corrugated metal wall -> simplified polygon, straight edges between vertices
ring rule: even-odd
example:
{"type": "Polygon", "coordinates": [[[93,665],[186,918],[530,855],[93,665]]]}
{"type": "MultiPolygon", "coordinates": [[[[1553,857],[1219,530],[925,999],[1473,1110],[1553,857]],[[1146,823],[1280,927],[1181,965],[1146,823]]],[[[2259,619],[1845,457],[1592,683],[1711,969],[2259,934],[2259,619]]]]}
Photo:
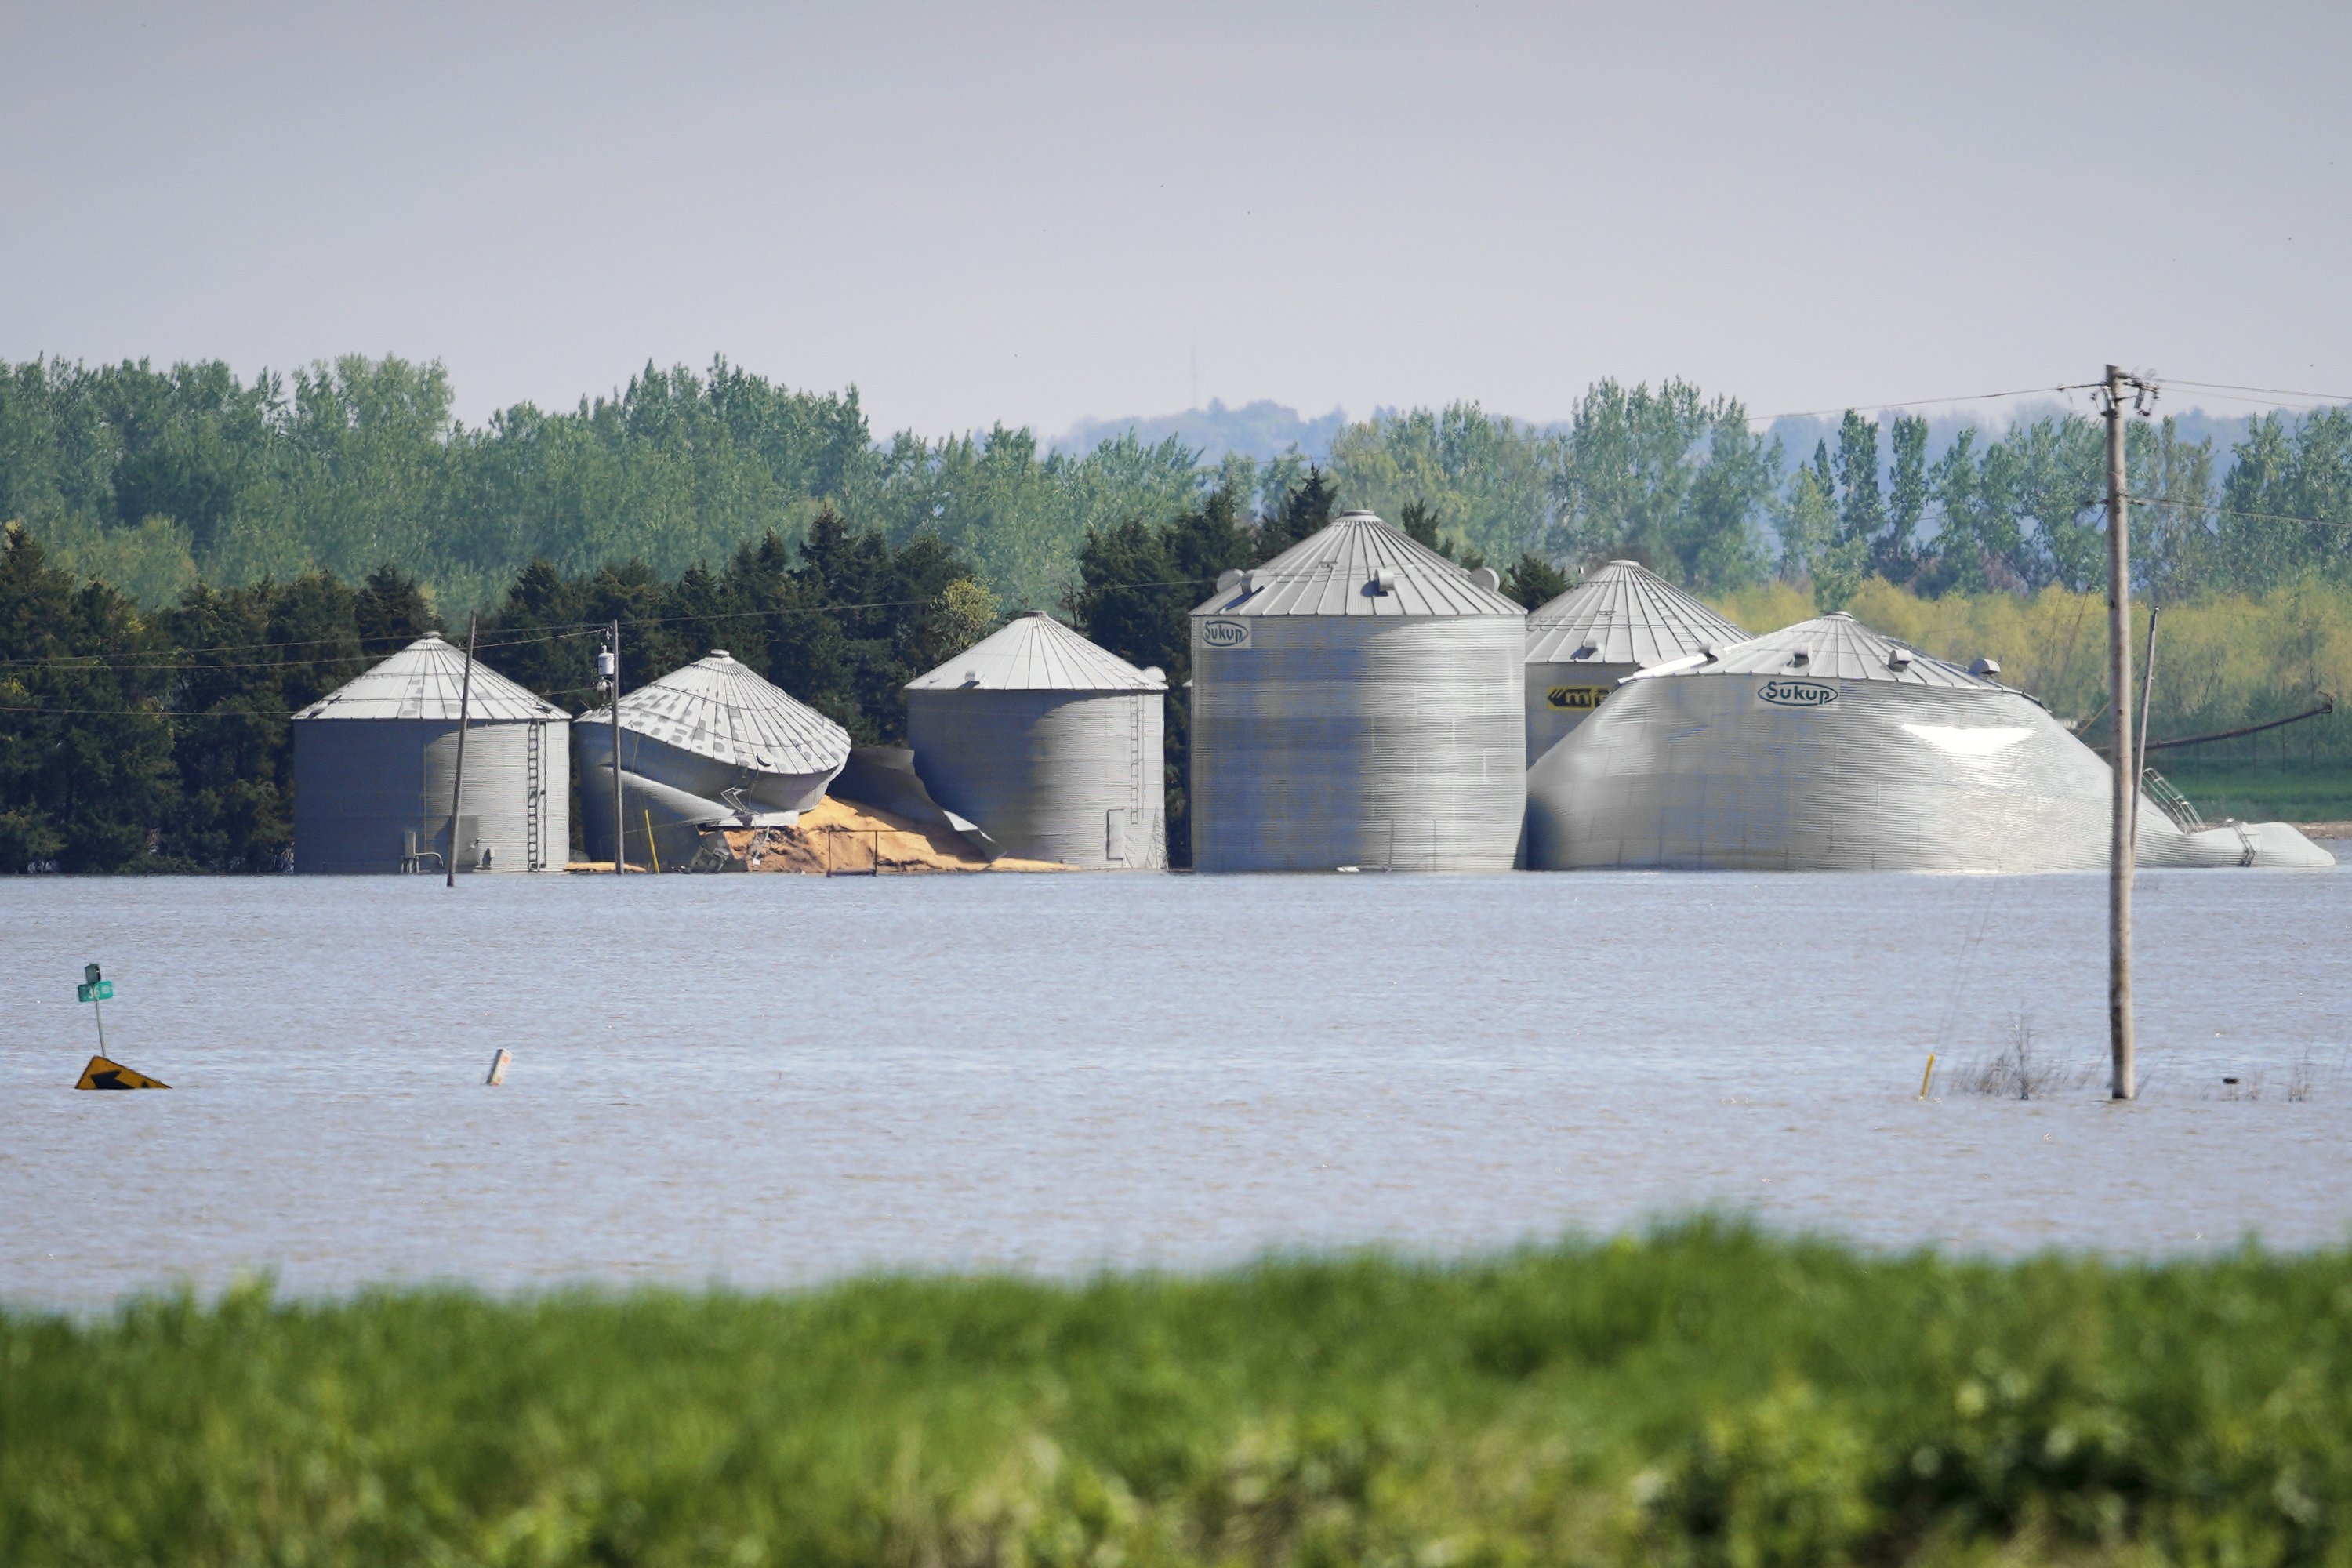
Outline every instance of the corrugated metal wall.
{"type": "Polygon", "coordinates": [[[1329,870],[1340,866],[1455,871],[1510,869],[1519,837],[1526,790],[1523,622],[1509,616],[1264,616],[1252,621],[1248,647],[1195,647],[1191,731],[1191,795],[1195,865],[1203,871],[1329,870]]]}
{"type": "MultiPolygon", "coordinates": [[[[1613,867],[1698,869],[2037,871],[2104,868],[2107,858],[2110,773],[2106,763],[2025,697],[2011,692],[1843,679],[1806,684],[1837,688],[1836,702],[1807,708],[1778,706],[1760,698],[1764,676],[1696,675],[1649,678],[1624,687],[1529,771],[1528,865],[1538,869],[1613,867]]],[[[2139,817],[2143,859],[2178,855],[2180,834],[2145,801],[2139,817]]]]}
{"type": "MultiPolygon", "coordinates": [[[[622,734],[624,825],[630,865],[652,865],[646,836],[650,816],[654,847],[664,870],[682,869],[697,852],[701,839],[696,826],[722,816],[721,792],[738,788],[750,810],[759,813],[807,810],[823,799],[827,783],[840,771],[838,763],[820,773],[791,775],[761,773],[682,749],[628,729],[625,709],[622,734]]],[[[576,724],[574,731],[583,818],[581,827],[589,859],[612,860],[611,726],[602,719],[576,724]]]]}
{"type": "Polygon", "coordinates": [[[1093,692],[974,689],[908,691],[908,734],[917,772],[937,803],[976,824],[1008,855],[1093,868],[1164,869],[1167,864],[1164,809],[1163,694],[1157,691],[1093,692]]]}
{"type": "MultiPolygon", "coordinates": [[[[445,720],[338,719],[295,721],[295,865],[299,873],[398,872],[411,849],[427,852],[413,869],[438,870],[449,849],[448,816],[457,747],[457,724],[445,720]]],[[[459,870],[561,870],[569,855],[569,721],[553,720],[478,723],[467,728],[457,858],[459,870]]]]}
{"type": "Polygon", "coordinates": [[[1636,672],[1640,666],[1630,664],[1601,665],[1558,662],[1525,665],[1525,700],[1528,728],[1526,759],[1529,766],[1591,715],[1616,689],[1618,681],[1636,672]]]}

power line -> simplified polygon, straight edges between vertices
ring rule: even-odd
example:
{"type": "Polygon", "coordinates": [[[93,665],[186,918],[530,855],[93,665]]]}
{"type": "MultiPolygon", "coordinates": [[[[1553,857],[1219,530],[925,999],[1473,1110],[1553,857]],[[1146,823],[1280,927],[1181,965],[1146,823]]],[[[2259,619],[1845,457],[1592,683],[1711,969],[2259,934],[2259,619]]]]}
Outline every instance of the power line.
{"type": "Polygon", "coordinates": [[[2352,521],[2330,520],[2268,513],[2174,500],[2134,495],[2126,498],[2131,504],[2145,505],[2180,510],[2209,512],[2221,516],[2321,527],[2352,529],[2352,521]]]}
{"type": "Polygon", "coordinates": [[[2352,394],[2340,394],[2298,391],[2230,384],[2207,383],[2170,377],[2158,377],[2159,384],[2207,390],[2254,394],[2306,400],[2319,404],[2352,404],[2352,394]]]}
{"type": "Polygon", "coordinates": [[[1948,405],[1954,404],[2089,389],[2100,384],[2086,383],[2032,387],[2007,391],[1891,402],[1874,405],[1850,405],[1841,407],[1747,416],[1748,422],[1769,424],[1782,418],[1822,417],[1849,412],[1863,413],[1948,405]]]}

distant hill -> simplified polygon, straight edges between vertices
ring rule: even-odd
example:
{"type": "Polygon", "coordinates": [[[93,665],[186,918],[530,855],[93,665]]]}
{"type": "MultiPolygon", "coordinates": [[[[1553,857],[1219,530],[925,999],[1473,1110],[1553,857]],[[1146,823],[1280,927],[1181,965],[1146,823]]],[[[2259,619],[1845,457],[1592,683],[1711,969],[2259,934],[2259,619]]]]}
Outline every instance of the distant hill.
{"type": "Polygon", "coordinates": [[[1264,462],[1296,447],[1313,462],[1327,462],[1333,439],[1348,421],[1343,410],[1337,407],[1321,416],[1305,417],[1295,409],[1270,400],[1258,400],[1235,409],[1213,398],[1206,408],[1160,416],[1081,419],[1048,443],[1049,449],[1082,454],[1131,428],[1145,445],[1156,445],[1172,435],[1202,452],[1203,462],[1213,465],[1229,453],[1237,453],[1264,462]]]}
{"type": "MultiPolygon", "coordinates": [[[[1172,435],[1202,452],[1202,461],[1213,466],[1230,451],[1265,461],[1296,447],[1311,461],[1327,464],[1334,438],[1349,420],[1341,407],[1311,418],[1285,405],[1263,399],[1235,408],[1213,399],[1206,408],[1163,415],[1081,419],[1047,443],[1048,450],[1082,454],[1131,428],[1145,444],[1155,445],[1172,435]]],[[[1995,438],[2012,426],[2087,410],[2048,398],[1995,407],[1948,408],[1929,413],[1928,461],[1938,459],[1964,428],[1980,428],[1983,439],[1995,438]]],[[[1782,441],[1784,474],[1809,458],[1817,442],[1827,440],[1834,448],[1840,416],[1781,416],[1765,433],[1782,441]]],[[[2190,442],[2211,438],[2218,457],[2246,437],[2252,416],[2208,413],[2201,409],[2159,408],[2173,417],[2182,437],[2190,442]]],[[[1567,422],[1518,421],[1520,429],[1545,433],[1566,428],[1567,422]]],[[[1886,409],[1874,414],[1884,427],[1904,410],[1886,409]]],[[[1374,416],[1396,411],[1380,408],[1374,416]]]]}

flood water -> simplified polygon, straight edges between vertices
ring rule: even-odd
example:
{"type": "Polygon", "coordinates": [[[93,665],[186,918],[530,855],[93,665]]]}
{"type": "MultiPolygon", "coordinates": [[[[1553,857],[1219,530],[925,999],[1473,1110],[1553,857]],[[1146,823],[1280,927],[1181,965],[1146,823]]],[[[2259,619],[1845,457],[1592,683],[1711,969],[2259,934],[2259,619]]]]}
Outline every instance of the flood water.
{"type": "Polygon", "coordinates": [[[1399,877],[470,878],[451,892],[431,879],[7,879],[0,892],[0,1301],[83,1309],[186,1280],[204,1291],[265,1269],[295,1294],[446,1279],[503,1290],[576,1281],[791,1285],[868,1268],[1210,1267],[1275,1250],[1375,1244],[1453,1255],[1713,1206],[1878,1245],[2011,1254],[2054,1246],[2156,1254],[2341,1243],[2352,1220],[2352,873],[2148,873],[2139,880],[2141,1103],[2105,1101],[2105,881],[2098,878],[1573,875],[1399,877]],[[71,1091],[96,1035],[72,988],[93,958],[119,988],[105,1015],[110,1054],[174,1086],[160,1094],[71,1091]],[[1963,1091],[1967,1069],[2002,1050],[2022,1017],[2051,1079],[2030,1102],[1963,1091]],[[1943,1053],[1935,1098],[1916,1098],[1927,1050],[1943,1053]],[[499,1047],[515,1055],[505,1088],[480,1083],[499,1047]]]}

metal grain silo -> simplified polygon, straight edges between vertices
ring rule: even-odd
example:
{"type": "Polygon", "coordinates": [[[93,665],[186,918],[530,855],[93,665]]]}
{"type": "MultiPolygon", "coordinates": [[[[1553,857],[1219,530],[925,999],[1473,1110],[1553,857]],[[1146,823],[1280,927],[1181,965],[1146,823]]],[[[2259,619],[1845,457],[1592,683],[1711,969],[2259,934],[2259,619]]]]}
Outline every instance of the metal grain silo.
{"type": "MultiPolygon", "coordinates": [[[[294,715],[295,868],[305,874],[438,870],[452,853],[450,818],[466,656],[436,635],[428,635],[294,715]]],[[[458,870],[533,871],[562,868],[569,854],[569,721],[564,711],[477,661],[466,698],[468,721],[454,851],[458,870]]]]}
{"type": "Polygon", "coordinates": [[[1090,868],[1165,869],[1164,679],[1158,669],[1139,669],[1093,644],[1043,612],[1032,611],[908,685],[908,725],[915,768],[935,801],[974,824],[1005,854],[1090,868]]]}
{"type": "Polygon", "coordinates": [[[1498,592],[1494,572],[1465,570],[1367,512],[1354,511],[1263,566],[1229,577],[1192,616],[1191,800],[1195,865],[1203,871],[1330,870],[1339,868],[1447,870],[1508,870],[1519,838],[1525,797],[1524,610],[1498,592]]]}
{"type": "MultiPolygon", "coordinates": [[[[1980,660],[1974,670],[1930,658],[1835,612],[1717,652],[1653,668],[1630,679],[1593,716],[1540,758],[1529,773],[1528,863],[1536,869],[1601,867],[1738,869],[2038,871],[2104,868],[2107,861],[2111,776],[2108,765],[2028,697],[1992,679],[1998,667],[1980,660]]],[[[2147,863],[2189,864],[2186,835],[2144,797],[2140,808],[2140,858],[2147,863]]]]}
{"type": "Polygon", "coordinates": [[[1528,614],[1526,641],[1527,761],[1530,765],[1599,707],[1621,681],[1639,669],[1747,640],[1746,631],[1633,560],[1611,561],[1577,586],[1528,614]]]}
{"type": "MultiPolygon", "coordinates": [[[[620,699],[622,825],[631,863],[682,869],[697,853],[703,824],[789,816],[815,805],[847,759],[851,741],[844,727],[791,697],[719,648],[707,656],[620,699]]],[[[613,860],[612,710],[609,707],[581,716],[572,731],[578,751],[584,835],[592,859],[613,860]]]]}

